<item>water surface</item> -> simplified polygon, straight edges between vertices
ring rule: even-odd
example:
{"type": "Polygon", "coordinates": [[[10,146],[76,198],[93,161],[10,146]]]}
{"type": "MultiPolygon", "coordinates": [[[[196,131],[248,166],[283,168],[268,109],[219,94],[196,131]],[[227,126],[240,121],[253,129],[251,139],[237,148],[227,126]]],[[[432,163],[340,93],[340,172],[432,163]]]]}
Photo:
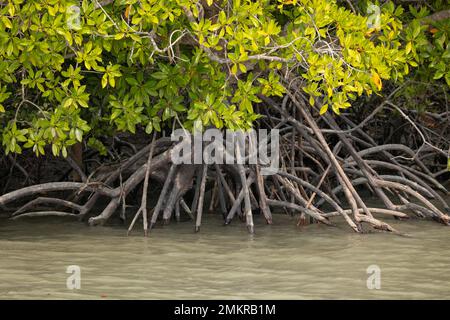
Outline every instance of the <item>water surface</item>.
{"type": "Polygon", "coordinates": [[[284,215],[277,215],[273,226],[266,226],[260,217],[256,217],[256,235],[248,235],[243,224],[237,221],[225,228],[217,215],[206,215],[200,234],[193,233],[193,222],[176,223],[155,229],[147,239],[138,230],[127,238],[124,226],[90,227],[70,219],[32,218],[14,221],[0,219],[0,298],[117,299],[319,299],[400,298],[405,299],[450,298],[450,228],[433,222],[415,220],[406,222],[384,219],[411,237],[401,237],[383,233],[355,234],[342,223],[336,229],[316,224],[297,229],[295,219],[284,215]],[[69,290],[66,286],[66,268],[70,265],[81,266],[81,290],[69,290]],[[369,290],[366,283],[368,276],[366,270],[372,264],[381,268],[381,290],[369,290]]]}

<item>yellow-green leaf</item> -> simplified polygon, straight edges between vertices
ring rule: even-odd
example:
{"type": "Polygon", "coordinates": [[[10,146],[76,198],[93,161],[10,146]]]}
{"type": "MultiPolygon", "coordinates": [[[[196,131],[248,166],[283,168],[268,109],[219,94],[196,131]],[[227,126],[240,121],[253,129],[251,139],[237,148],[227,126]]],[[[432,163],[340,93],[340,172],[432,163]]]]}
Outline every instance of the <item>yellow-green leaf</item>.
{"type": "Polygon", "coordinates": [[[379,91],[380,90],[382,89],[382,82],[380,76],[377,74],[379,73],[373,72],[372,77],[373,78],[371,78],[373,82],[379,91]]]}
{"type": "Polygon", "coordinates": [[[108,81],[107,74],[104,74],[102,78],[102,88],[105,88],[107,85],[108,81]]]}
{"type": "Polygon", "coordinates": [[[123,38],[124,37],[124,33],[120,33],[116,34],[114,38],[115,40],[119,40],[123,38]]]}
{"type": "Polygon", "coordinates": [[[9,2],[8,7],[8,11],[10,15],[10,16],[14,16],[15,10],[15,8],[12,2],[9,2]]]}
{"type": "Polygon", "coordinates": [[[109,84],[112,86],[110,87],[115,87],[115,81],[114,77],[109,77],[109,84]]]}
{"type": "Polygon", "coordinates": [[[327,112],[328,108],[328,104],[324,104],[321,108],[319,112],[320,115],[322,115],[327,112]]]}
{"type": "Polygon", "coordinates": [[[412,48],[412,43],[410,42],[408,42],[405,49],[406,54],[409,54],[411,52],[412,48]]]}
{"type": "Polygon", "coordinates": [[[233,75],[234,73],[234,76],[237,72],[237,64],[235,64],[231,67],[231,71],[233,75]]]}
{"type": "Polygon", "coordinates": [[[69,98],[64,102],[63,107],[63,108],[67,108],[68,107],[73,103],[73,99],[71,98],[69,98]]]}
{"type": "Polygon", "coordinates": [[[2,19],[3,24],[8,28],[10,29],[12,28],[12,24],[10,20],[5,16],[3,16],[2,19]]]}

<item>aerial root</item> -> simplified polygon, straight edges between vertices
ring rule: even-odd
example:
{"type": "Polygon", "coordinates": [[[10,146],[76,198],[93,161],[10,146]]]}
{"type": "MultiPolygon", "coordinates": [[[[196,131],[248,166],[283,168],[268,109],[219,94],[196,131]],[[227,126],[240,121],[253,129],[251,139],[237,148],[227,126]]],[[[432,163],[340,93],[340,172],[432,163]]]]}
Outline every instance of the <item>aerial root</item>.
{"type": "MultiPolygon", "coordinates": [[[[271,104],[271,113],[264,108],[270,117],[262,118],[257,128],[279,128],[281,145],[278,172],[264,177],[261,172],[266,163],[246,164],[207,164],[195,165],[171,163],[170,153],[175,144],[166,138],[158,138],[154,135],[151,143],[120,163],[98,175],[82,176],[82,182],[60,182],[40,184],[22,188],[0,196],[0,207],[15,201],[22,201],[43,193],[57,193],[63,197],[65,192],[75,192],[80,195],[76,200],[68,200],[50,196],[40,196],[27,202],[11,214],[11,218],[50,216],[88,217],[89,225],[103,224],[122,208],[131,192],[142,186],[142,194],[139,205],[128,228],[129,234],[141,216],[145,235],[154,227],[159,219],[166,225],[173,218],[179,222],[183,213],[194,222],[194,231],[199,232],[206,203],[210,199],[208,211],[221,213],[225,225],[230,224],[237,215],[245,224],[250,233],[254,232],[254,214],[258,211],[268,225],[273,223],[272,210],[282,210],[287,213],[299,215],[298,225],[304,225],[310,222],[333,226],[335,217],[342,217],[352,231],[359,233],[365,232],[364,225],[383,231],[400,234],[398,230],[380,219],[381,215],[407,221],[411,215],[435,220],[446,225],[450,225],[449,206],[442,194],[448,194],[448,190],[437,180],[444,172],[432,173],[427,162],[428,157],[418,157],[416,151],[402,144],[378,144],[359,126],[347,116],[334,118],[327,116],[315,118],[301,95],[289,93],[280,106],[272,99],[264,98],[264,103],[271,104]],[[360,194],[363,188],[372,193],[384,207],[380,208],[367,205],[360,194]],[[149,207],[148,197],[157,183],[163,186],[153,209],[149,207]],[[106,198],[110,200],[100,214],[92,216],[91,212],[100,198],[106,198]],[[152,216],[148,222],[148,210],[152,216]],[[55,210],[47,208],[53,206],[55,210]]],[[[237,158],[241,155],[238,145],[235,150],[237,158]]]]}

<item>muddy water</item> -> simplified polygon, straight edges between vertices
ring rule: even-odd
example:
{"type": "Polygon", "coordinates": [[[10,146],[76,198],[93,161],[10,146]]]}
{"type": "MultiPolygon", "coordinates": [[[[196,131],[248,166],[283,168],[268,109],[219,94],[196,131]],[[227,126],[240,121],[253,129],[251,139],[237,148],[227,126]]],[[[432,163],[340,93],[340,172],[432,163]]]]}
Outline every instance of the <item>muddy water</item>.
{"type": "Polygon", "coordinates": [[[348,298],[393,299],[450,298],[450,228],[432,222],[420,221],[398,222],[385,218],[393,225],[411,237],[402,237],[379,233],[360,235],[354,234],[342,223],[336,228],[314,225],[298,230],[295,219],[282,215],[277,215],[273,226],[264,225],[261,218],[256,217],[256,235],[248,235],[243,224],[236,222],[224,228],[216,215],[206,215],[200,234],[193,233],[192,221],[156,228],[149,238],[144,238],[139,231],[127,238],[124,226],[115,226],[90,228],[80,223],[65,219],[33,219],[13,221],[0,220],[0,298],[117,299],[161,298],[184,299],[285,299],[322,298],[339,299],[348,298]],[[68,265],[78,265],[81,269],[81,289],[69,290],[66,285],[68,265]],[[367,267],[377,265],[381,271],[381,289],[368,290],[367,285],[367,267]]]}

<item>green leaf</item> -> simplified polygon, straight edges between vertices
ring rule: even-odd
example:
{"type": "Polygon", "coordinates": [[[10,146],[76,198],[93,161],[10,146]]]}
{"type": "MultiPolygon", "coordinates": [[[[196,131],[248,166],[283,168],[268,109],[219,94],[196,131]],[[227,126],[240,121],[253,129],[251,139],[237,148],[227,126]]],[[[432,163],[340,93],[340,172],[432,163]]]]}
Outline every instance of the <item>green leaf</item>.
{"type": "Polygon", "coordinates": [[[148,135],[149,134],[153,131],[153,125],[151,121],[150,120],[145,129],[145,131],[148,135]]]}
{"type": "Polygon", "coordinates": [[[55,157],[57,157],[59,155],[59,151],[57,145],[53,144],[52,145],[52,152],[55,157]]]}
{"type": "Polygon", "coordinates": [[[129,77],[124,80],[128,81],[126,82],[132,86],[137,86],[139,84],[137,80],[135,78],[129,77]]]}
{"type": "Polygon", "coordinates": [[[444,71],[437,71],[434,75],[433,79],[436,80],[437,80],[443,77],[445,73],[444,71]]]}

